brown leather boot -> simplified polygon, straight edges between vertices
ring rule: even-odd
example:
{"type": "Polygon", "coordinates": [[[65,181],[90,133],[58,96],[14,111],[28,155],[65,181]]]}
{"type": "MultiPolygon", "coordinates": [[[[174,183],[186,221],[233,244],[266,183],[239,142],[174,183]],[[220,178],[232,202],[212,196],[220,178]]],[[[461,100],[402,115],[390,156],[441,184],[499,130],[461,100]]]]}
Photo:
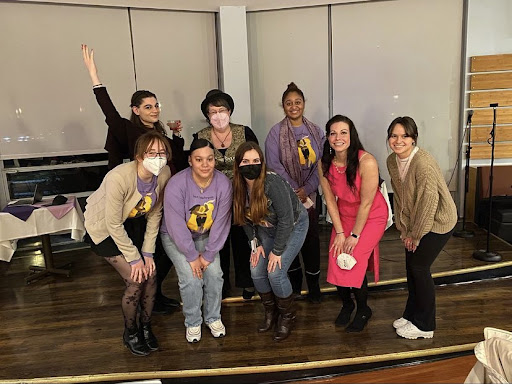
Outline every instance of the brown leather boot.
{"type": "Polygon", "coordinates": [[[279,314],[277,326],[274,335],[273,339],[276,341],[281,341],[285,339],[290,335],[293,324],[295,320],[295,312],[293,306],[294,296],[293,294],[286,298],[282,298],[276,297],[278,310],[279,314]]]}
{"type": "Polygon", "coordinates": [[[261,332],[266,332],[274,328],[278,317],[276,304],[275,301],[275,297],[272,291],[266,293],[259,293],[263,305],[265,310],[265,317],[262,323],[258,327],[258,332],[263,333],[261,332]]]}

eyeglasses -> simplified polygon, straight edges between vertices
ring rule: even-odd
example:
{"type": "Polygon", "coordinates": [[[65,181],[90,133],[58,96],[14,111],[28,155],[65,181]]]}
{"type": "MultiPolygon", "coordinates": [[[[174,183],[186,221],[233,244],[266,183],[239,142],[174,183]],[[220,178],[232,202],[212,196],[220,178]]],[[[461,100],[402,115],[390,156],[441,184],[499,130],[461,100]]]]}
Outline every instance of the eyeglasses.
{"type": "Polygon", "coordinates": [[[159,152],[153,151],[145,152],[145,154],[148,156],[146,157],[153,159],[157,157],[168,157],[168,152],[166,151],[159,152]]]}
{"type": "Polygon", "coordinates": [[[210,111],[208,112],[208,116],[211,117],[217,114],[218,113],[227,113],[228,111],[228,109],[224,108],[221,109],[216,111],[210,111]]]}

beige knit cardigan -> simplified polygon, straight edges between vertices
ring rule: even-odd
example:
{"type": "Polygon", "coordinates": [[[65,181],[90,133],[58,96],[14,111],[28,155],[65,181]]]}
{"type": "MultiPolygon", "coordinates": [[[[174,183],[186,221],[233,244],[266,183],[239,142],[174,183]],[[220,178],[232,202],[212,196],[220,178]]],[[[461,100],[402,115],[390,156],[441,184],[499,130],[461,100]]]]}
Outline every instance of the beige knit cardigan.
{"type": "Polygon", "coordinates": [[[427,152],[420,148],[412,159],[403,183],[400,179],[395,152],[388,156],[387,165],[391,178],[394,195],[394,215],[396,227],[401,233],[401,238],[411,237],[417,246],[422,237],[429,232],[444,234],[453,229],[457,221],[457,212],[455,204],[439,167],[434,158],[427,152]]]}

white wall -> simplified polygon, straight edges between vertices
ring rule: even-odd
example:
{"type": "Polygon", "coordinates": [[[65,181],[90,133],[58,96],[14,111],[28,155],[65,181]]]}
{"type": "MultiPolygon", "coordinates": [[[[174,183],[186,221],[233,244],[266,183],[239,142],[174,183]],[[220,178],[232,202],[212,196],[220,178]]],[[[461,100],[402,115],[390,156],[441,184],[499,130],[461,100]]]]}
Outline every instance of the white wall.
{"type": "Polygon", "coordinates": [[[469,0],[467,31],[467,57],[485,55],[512,53],[512,0],[469,0]]]}

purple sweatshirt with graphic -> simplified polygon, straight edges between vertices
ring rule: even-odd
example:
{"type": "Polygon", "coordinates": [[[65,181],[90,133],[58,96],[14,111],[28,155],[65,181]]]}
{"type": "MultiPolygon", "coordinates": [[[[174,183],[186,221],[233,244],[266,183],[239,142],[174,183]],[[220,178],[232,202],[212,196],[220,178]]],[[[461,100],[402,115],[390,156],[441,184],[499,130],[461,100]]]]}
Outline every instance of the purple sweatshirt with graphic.
{"type": "Polygon", "coordinates": [[[188,262],[194,261],[199,255],[194,243],[194,239],[204,235],[208,235],[208,241],[203,256],[207,261],[212,262],[215,256],[223,246],[229,233],[231,223],[232,189],[231,181],[221,172],[214,170],[214,174],[210,185],[201,191],[192,178],[192,169],[188,168],[171,177],[165,189],[163,208],[163,218],[160,231],[169,235],[179,249],[185,256],[188,262]]]}
{"type": "Polygon", "coordinates": [[[292,179],[286,170],[281,160],[280,137],[280,123],[278,123],[271,128],[265,141],[265,155],[267,166],[287,181],[291,186],[295,190],[303,186],[305,192],[308,196],[312,193],[316,191],[319,185],[319,178],[318,173],[315,169],[308,180],[307,178],[310,173],[311,167],[318,163],[321,158],[325,139],[325,135],[323,131],[318,128],[320,138],[322,142],[318,145],[310,135],[307,127],[303,124],[299,127],[294,127],[294,132],[297,142],[304,140],[309,146],[303,150],[308,151],[310,156],[314,153],[315,160],[313,164],[307,163],[300,165],[302,172],[302,176],[305,181],[304,185],[299,185],[297,181],[292,179]]]}

